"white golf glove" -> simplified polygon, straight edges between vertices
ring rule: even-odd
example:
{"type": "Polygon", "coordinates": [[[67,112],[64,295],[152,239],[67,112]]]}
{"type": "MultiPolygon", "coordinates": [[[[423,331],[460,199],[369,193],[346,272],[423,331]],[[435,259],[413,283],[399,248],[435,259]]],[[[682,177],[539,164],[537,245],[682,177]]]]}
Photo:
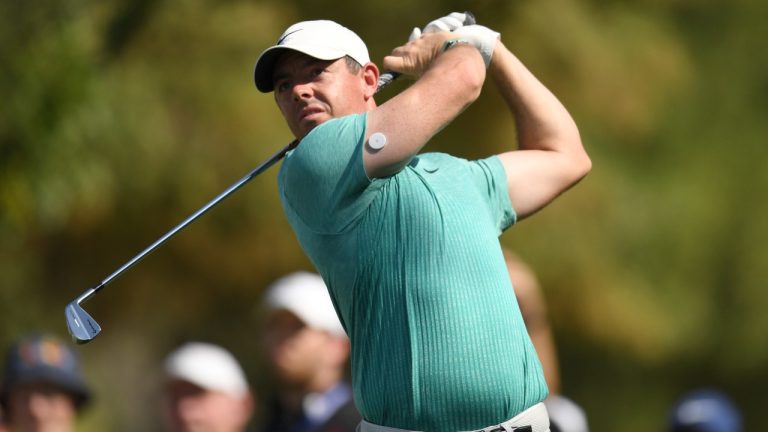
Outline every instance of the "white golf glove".
{"type": "Polygon", "coordinates": [[[453,31],[463,26],[466,19],[467,18],[466,13],[455,12],[438,19],[432,21],[424,27],[423,31],[417,27],[414,28],[408,40],[412,41],[419,38],[422,33],[427,33],[443,31],[453,31]]]}
{"type": "Polygon", "coordinates": [[[468,42],[473,45],[479,50],[487,68],[490,64],[494,49],[498,40],[500,39],[500,34],[484,26],[478,25],[471,25],[467,26],[463,26],[453,31],[457,38],[461,39],[468,42]]]}
{"type": "Polygon", "coordinates": [[[464,23],[467,17],[465,13],[453,12],[453,13],[433,21],[426,25],[423,30],[423,33],[437,32],[442,31],[448,31],[450,32],[464,26],[464,23]]]}

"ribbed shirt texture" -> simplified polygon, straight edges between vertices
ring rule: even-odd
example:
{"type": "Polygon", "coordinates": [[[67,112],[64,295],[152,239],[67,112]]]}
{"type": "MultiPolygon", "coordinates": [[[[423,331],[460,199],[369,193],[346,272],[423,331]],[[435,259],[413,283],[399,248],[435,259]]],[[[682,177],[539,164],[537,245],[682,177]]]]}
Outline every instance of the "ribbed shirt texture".
{"type": "Polygon", "coordinates": [[[362,157],[367,115],[359,114],[329,121],[315,128],[284,161],[278,178],[283,206],[299,242],[328,285],[334,304],[352,343],[352,380],[356,405],[366,420],[382,426],[421,431],[457,431],[477,429],[505,421],[547,397],[547,389],[539,361],[525,329],[497,237],[515,222],[515,213],[509,200],[504,169],[496,156],[472,162],[436,152],[416,156],[407,167],[392,177],[369,180],[365,174],[362,157]]]}

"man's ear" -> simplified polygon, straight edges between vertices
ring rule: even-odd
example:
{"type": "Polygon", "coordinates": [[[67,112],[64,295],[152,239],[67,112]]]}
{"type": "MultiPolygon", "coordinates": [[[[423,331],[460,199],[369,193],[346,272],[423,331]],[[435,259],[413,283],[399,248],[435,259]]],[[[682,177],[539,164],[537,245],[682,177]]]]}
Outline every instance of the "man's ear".
{"type": "Polygon", "coordinates": [[[364,93],[366,101],[372,98],[375,94],[377,90],[378,80],[380,73],[378,67],[374,63],[370,62],[362,67],[363,83],[365,87],[364,93]]]}

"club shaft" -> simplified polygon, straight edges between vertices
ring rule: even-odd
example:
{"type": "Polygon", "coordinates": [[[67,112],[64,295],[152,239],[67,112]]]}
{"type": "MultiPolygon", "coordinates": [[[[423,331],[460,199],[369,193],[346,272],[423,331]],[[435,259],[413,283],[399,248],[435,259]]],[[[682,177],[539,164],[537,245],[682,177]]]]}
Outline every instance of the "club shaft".
{"type": "Polygon", "coordinates": [[[262,172],[278,161],[289,151],[297,145],[297,141],[293,141],[288,145],[278,151],[250,172],[187,218],[173,228],[126,263],[104,279],[99,284],[85,292],[77,299],[78,303],[85,301],[124,272],[136,264],[191,223],[203,215],[220,202],[239,189],[262,172]]]}
{"type": "Polygon", "coordinates": [[[94,295],[97,291],[103,287],[104,283],[103,282],[101,283],[95,287],[90,288],[85,291],[79,296],[74,300],[77,304],[79,304],[94,295]]]}

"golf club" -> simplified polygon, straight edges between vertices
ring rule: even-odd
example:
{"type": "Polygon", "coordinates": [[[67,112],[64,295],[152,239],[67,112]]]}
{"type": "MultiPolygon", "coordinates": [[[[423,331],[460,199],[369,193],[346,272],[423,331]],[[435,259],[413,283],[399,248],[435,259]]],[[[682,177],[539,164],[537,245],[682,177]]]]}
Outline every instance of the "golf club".
{"type": "MultiPolygon", "coordinates": [[[[68,329],[74,341],[79,344],[85,344],[94,339],[101,332],[101,326],[82,308],[81,304],[93,296],[121,274],[133,266],[146,256],[223,200],[281,159],[299,144],[299,140],[295,140],[275,153],[246,175],[227,189],[169,231],[126,263],[93,287],[89,288],[65,307],[65,316],[68,329]]],[[[389,72],[382,73],[377,84],[377,92],[381,90],[399,77],[399,73],[389,72]]],[[[464,25],[475,24],[475,17],[470,13],[466,11],[464,25]]]]}
{"type": "Polygon", "coordinates": [[[101,329],[100,325],[81,307],[81,303],[94,295],[118,276],[138,262],[206,212],[285,156],[286,153],[298,145],[299,141],[295,140],[274,154],[238,181],[172,229],[95,286],[88,289],[66,306],[65,312],[68,329],[74,341],[80,344],[88,342],[97,336],[101,329]]]}

